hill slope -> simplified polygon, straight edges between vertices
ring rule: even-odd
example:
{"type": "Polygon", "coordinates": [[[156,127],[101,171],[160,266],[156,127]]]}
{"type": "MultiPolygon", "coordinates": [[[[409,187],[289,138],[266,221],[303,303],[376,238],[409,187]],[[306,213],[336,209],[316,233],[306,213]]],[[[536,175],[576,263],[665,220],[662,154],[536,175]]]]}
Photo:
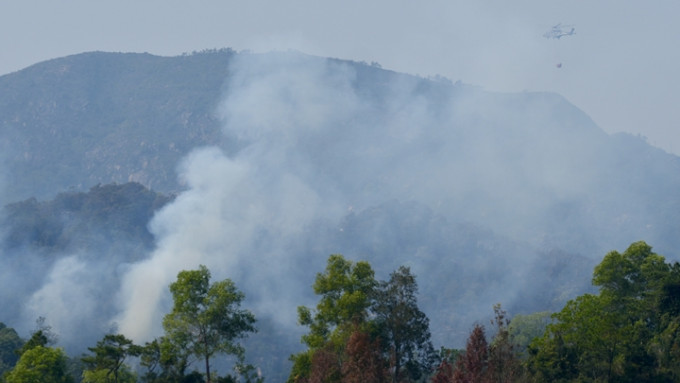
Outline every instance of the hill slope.
{"type": "Polygon", "coordinates": [[[73,187],[83,191],[99,183],[136,181],[163,191],[178,190],[174,169],[177,163],[191,148],[220,141],[219,124],[212,115],[221,93],[221,87],[227,75],[227,65],[233,53],[224,51],[215,53],[169,58],[141,54],[89,53],[47,61],[18,72],[0,77],[0,145],[3,149],[3,163],[9,174],[5,179],[5,200],[16,200],[31,197],[46,197],[73,187]]]}
{"type": "MultiPolygon", "coordinates": [[[[551,236],[549,245],[571,246],[575,240],[593,242],[597,239],[557,235],[553,223],[574,228],[588,221],[598,226],[612,226],[611,233],[625,233],[623,244],[615,234],[604,234],[610,244],[598,250],[624,245],[631,236],[648,238],[666,251],[673,249],[665,244],[673,230],[668,229],[679,206],[673,192],[679,185],[680,160],[630,136],[607,136],[585,114],[557,95],[544,93],[493,94],[470,87],[412,77],[357,63],[287,54],[269,54],[262,57],[301,56],[307,62],[326,62],[351,73],[352,94],[368,106],[354,111],[354,120],[333,121],[337,130],[354,134],[344,136],[346,146],[364,145],[363,154],[374,145],[404,144],[398,153],[409,165],[451,170],[451,175],[476,183],[456,197],[479,204],[481,209],[466,219],[486,221],[491,210],[498,210],[500,220],[494,228],[507,226],[519,217],[539,210],[542,217],[531,217],[532,225],[549,226],[540,235],[551,236]],[[510,188],[514,195],[509,207],[498,190],[510,188]],[[425,158],[417,152],[421,149],[434,152],[425,158]],[[409,148],[406,135],[417,138],[409,148]]],[[[252,56],[227,50],[170,58],[145,54],[87,53],[48,61],[0,78],[0,122],[4,201],[14,201],[33,197],[44,198],[69,189],[84,190],[99,183],[138,182],[162,192],[176,192],[183,189],[175,174],[176,165],[194,148],[206,145],[219,145],[233,155],[242,144],[243,132],[226,129],[218,114],[221,98],[237,85],[230,81],[234,59],[252,56]]],[[[381,164],[379,157],[368,158],[355,151],[350,158],[352,168],[381,164]]],[[[441,182],[440,174],[427,174],[441,182]]],[[[332,176],[339,178],[348,176],[335,172],[332,176]]],[[[336,164],[328,162],[330,172],[336,164]]],[[[339,139],[329,134],[324,139],[339,139]]]]}
{"type": "MultiPolygon", "coordinates": [[[[423,79],[359,63],[289,53],[249,54],[225,50],[171,58],[139,54],[89,53],[48,61],[0,78],[0,125],[5,201],[49,198],[68,189],[83,190],[100,183],[137,181],[162,193],[177,193],[177,197],[155,215],[149,226],[154,243],[148,254],[133,261],[123,256],[112,278],[120,288],[106,303],[114,305],[116,313],[100,320],[107,323],[115,321],[125,333],[139,339],[157,334],[167,298],[163,292],[178,270],[204,263],[219,277],[230,277],[243,287],[258,315],[295,336],[295,306],[312,303],[310,284],[330,253],[343,253],[352,259],[369,259],[382,278],[402,263],[411,266],[421,281],[421,299],[439,340],[448,346],[461,340],[471,324],[500,300],[508,309],[523,312],[554,308],[587,287],[592,264],[611,249],[621,249],[641,238],[672,260],[680,247],[680,195],[680,159],[629,135],[606,135],[586,114],[557,94],[537,92],[498,94],[441,79],[423,79]]],[[[50,287],[69,266],[70,254],[61,254],[61,262],[35,271],[35,277],[50,287]]],[[[44,302],[44,288],[26,292],[29,302],[44,302]]],[[[93,274],[109,272],[115,260],[108,259],[102,268],[92,266],[93,274]]],[[[52,314],[68,326],[68,313],[52,314]]],[[[24,315],[39,314],[33,306],[24,315]]]]}

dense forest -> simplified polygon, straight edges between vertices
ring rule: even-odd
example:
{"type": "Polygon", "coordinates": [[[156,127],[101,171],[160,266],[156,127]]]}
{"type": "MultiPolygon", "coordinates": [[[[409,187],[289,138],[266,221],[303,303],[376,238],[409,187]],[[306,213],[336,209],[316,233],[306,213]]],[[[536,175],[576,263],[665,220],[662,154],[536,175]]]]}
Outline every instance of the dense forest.
{"type": "MultiPolygon", "coordinates": [[[[669,263],[644,242],[635,242],[623,252],[610,251],[593,270],[593,284],[600,290],[594,294],[584,294],[568,301],[562,309],[552,314],[545,312],[511,316],[498,304],[493,306],[494,318],[489,324],[476,323],[471,330],[464,349],[445,348],[435,351],[427,317],[418,306],[418,281],[407,266],[393,271],[386,281],[376,280],[373,268],[367,261],[352,262],[339,255],[330,255],[325,270],[316,274],[313,289],[319,300],[315,307],[298,306],[299,323],[309,329],[301,338],[307,349],[290,356],[293,363],[288,383],[317,382],[585,382],[676,382],[680,377],[680,263],[669,263]]],[[[58,337],[41,319],[29,340],[22,340],[13,329],[0,323],[0,366],[4,383],[31,382],[263,382],[265,378],[258,366],[247,363],[247,351],[240,340],[256,331],[256,317],[246,307],[246,297],[229,278],[211,283],[211,273],[204,265],[196,270],[182,270],[170,287],[174,304],[163,320],[164,336],[138,346],[122,334],[107,334],[82,357],[69,356],[55,344],[58,337]],[[233,372],[211,370],[215,360],[230,359],[233,372]]]]}

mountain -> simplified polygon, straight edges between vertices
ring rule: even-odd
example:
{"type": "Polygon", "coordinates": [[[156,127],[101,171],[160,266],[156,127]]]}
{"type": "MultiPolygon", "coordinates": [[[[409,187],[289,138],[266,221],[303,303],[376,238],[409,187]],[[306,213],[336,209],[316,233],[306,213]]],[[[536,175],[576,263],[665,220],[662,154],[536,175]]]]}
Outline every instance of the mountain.
{"type": "MultiPolygon", "coordinates": [[[[257,316],[279,332],[285,355],[297,346],[296,305],[315,303],[310,286],[331,252],[370,261],[381,279],[403,263],[416,272],[421,288],[420,300],[441,345],[459,346],[474,321],[490,316],[493,303],[501,302],[512,314],[554,309],[588,288],[592,267],[608,250],[623,249],[633,241],[645,240],[670,259],[677,259],[680,200],[680,158],[653,147],[638,136],[605,134],[585,113],[559,95],[547,92],[497,93],[441,78],[423,78],[386,70],[374,65],[287,52],[257,54],[220,50],[175,57],[96,52],[55,59],[0,77],[0,137],[4,214],[3,261],[13,266],[0,273],[7,278],[21,271],[34,282],[17,299],[28,304],[7,315],[13,319],[44,315],[61,334],[78,334],[72,312],[56,305],[73,293],[84,305],[77,315],[105,327],[113,323],[128,335],[140,340],[158,334],[160,315],[168,310],[164,290],[179,270],[205,263],[216,277],[229,277],[242,287],[257,316]],[[72,226],[62,226],[63,219],[75,216],[68,203],[73,196],[89,201],[118,188],[139,197],[144,214],[127,221],[138,209],[121,209],[122,215],[81,215],[72,226]],[[38,242],[21,227],[48,214],[46,219],[33,226],[57,234],[65,227],[84,235],[38,242]],[[92,238],[108,238],[113,245],[124,237],[139,253],[118,256],[104,248],[120,249],[92,238]],[[102,217],[103,237],[84,230],[92,217],[102,217]],[[105,300],[97,284],[104,274],[113,291],[105,300]],[[128,227],[120,238],[108,225],[128,227]],[[45,253],[53,260],[43,263],[45,253]]],[[[90,206],[105,211],[105,203],[90,206]]]]}
{"type": "Polygon", "coordinates": [[[86,190],[95,184],[138,182],[162,191],[179,190],[174,170],[177,163],[191,148],[220,141],[219,122],[214,119],[213,112],[221,93],[221,87],[226,78],[231,51],[220,51],[215,53],[168,58],[144,54],[88,53],[43,62],[12,74],[0,77],[0,131],[5,173],[4,198],[10,201],[33,197],[51,197],[57,192],[71,189],[86,190]]]}
{"type": "MultiPolygon", "coordinates": [[[[674,231],[668,228],[678,207],[673,191],[680,185],[676,175],[680,165],[678,158],[649,145],[642,139],[624,134],[608,136],[584,114],[558,95],[545,93],[496,94],[463,85],[408,76],[359,63],[304,56],[306,60],[341,64],[353,71],[352,88],[372,107],[356,118],[375,121],[376,144],[401,132],[384,130],[395,110],[386,103],[415,101],[425,119],[421,128],[430,146],[442,145],[440,138],[458,153],[437,154],[462,165],[457,174],[480,184],[466,193],[482,207],[476,215],[483,218],[496,208],[507,209],[497,189],[510,187],[529,199],[514,202],[505,216],[516,217],[539,208],[543,217],[534,225],[553,225],[576,227],[591,221],[595,226],[614,225],[607,238],[624,231],[625,242],[610,241],[621,247],[631,236],[646,237],[669,252],[678,246],[665,246],[674,231]]],[[[219,145],[229,153],[235,153],[242,144],[232,131],[225,130],[218,114],[222,96],[227,95],[234,57],[254,56],[226,49],[176,57],[100,52],[87,53],[46,61],[0,78],[0,124],[3,172],[2,195],[7,203],[32,197],[45,198],[67,190],[86,190],[95,184],[138,182],[161,192],[178,192],[185,188],[177,178],[175,168],[192,149],[207,145],[219,145]]],[[[598,242],[590,238],[570,238],[550,238],[560,246],[573,245],[575,240],[598,242]]],[[[540,234],[549,238],[556,234],[552,227],[540,234]]]]}

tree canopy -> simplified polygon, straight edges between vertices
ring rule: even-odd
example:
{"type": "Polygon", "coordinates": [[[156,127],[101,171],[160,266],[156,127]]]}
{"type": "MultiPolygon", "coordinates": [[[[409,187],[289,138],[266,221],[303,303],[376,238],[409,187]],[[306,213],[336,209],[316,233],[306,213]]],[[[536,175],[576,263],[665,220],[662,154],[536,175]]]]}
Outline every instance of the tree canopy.
{"type": "Polygon", "coordinates": [[[388,376],[392,382],[416,380],[427,374],[436,358],[430,339],[429,319],[417,306],[417,283],[409,268],[403,266],[391,274],[388,281],[376,281],[373,269],[366,261],[352,262],[336,254],[329,257],[325,271],[317,274],[313,289],[320,298],[315,310],[305,307],[298,307],[299,323],[309,327],[309,332],[302,337],[302,342],[309,346],[307,350],[292,356],[293,366],[288,382],[337,381],[364,381],[379,382],[386,381],[388,376]]]}
{"type": "Polygon", "coordinates": [[[172,311],[164,317],[163,324],[169,342],[182,345],[188,352],[203,360],[205,365],[205,374],[207,382],[211,383],[210,360],[215,354],[228,354],[242,356],[244,349],[237,341],[255,330],[255,317],[250,311],[240,308],[241,303],[245,297],[230,279],[210,283],[211,274],[207,267],[201,265],[198,270],[186,270],[179,273],[176,281],[169,286],[174,302],[172,311]]]}
{"type": "Polygon", "coordinates": [[[643,242],[634,242],[622,253],[615,251],[609,252],[594,270],[592,283],[600,288],[599,294],[584,294],[568,302],[563,309],[552,316],[553,323],[548,325],[545,334],[531,344],[528,366],[537,381],[555,380],[564,381],[610,381],[625,382],[648,381],[678,381],[678,367],[668,362],[677,358],[669,356],[677,353],[678,339],[676,330],[679,317],[671,298],[679,280],[680,266],[667,264],[663,256],[653,253],[651,247],[643,242]]]}
{"type": "Polygon", "coordinates": [[[113,381],[114,383],[127,382],[134,378],[128,371],[124,363],[127,357],[138,356],[141,354],[141,348],[121,334],[106,334],[102,340],[98,341],[96,347],[91,347],[87,349],[95,355],[82,357],[82,361],[88,367],[84,373],[84,382],[89,383],[100,383],[108,381],[113,381]]]}
{"type": "Polygon", "coordinates": [[[5,376],[5,383],[34,383],[38,382],[45,383],[73,383],[73,377],[68,373],[67,357],[63,349],[40,346],[36,346],[23,353],[14,368],[5,376]]]}

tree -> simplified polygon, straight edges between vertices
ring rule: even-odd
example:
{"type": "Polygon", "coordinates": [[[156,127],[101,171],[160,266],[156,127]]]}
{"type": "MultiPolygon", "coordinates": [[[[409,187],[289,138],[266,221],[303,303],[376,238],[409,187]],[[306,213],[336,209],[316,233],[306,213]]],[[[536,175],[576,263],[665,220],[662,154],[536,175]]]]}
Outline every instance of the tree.
{"type": "Polygon", "coordinates": [[[663,285],[670,273],[670,267],[665,261],[664,257],[652,252],[652,247],[641,240],[630,245],[623,254],[616,251],[609,252],[600,263],[595,267],[593,275],[593,285],[600,287],[600,294],[609,296],[619,310],[625,305],[627,311],[635,310],[634,315],[644,315],[650,311],[661,291],[663,285]]]}
{"type": "Polygon", "coordinates": [[[486,381],[488,365],[488,344],[486,338],[484,327],[478,324],[474,326],[467,341],[465,352],[457,359],[455,368],[453,381],[456,383],[481,383],[486,381]]]}
{"type": "Polygon", "coordinates": [[[600,287],[599,295],[585,294],[569,301],[561,311],[552,315],[553,323],[549,324],[543,337],[535,340],[529,348],[530,355],[527,364],[536,381],[547,381],[559,379],[563,381],[614,381],[625,382],[673,380],[677,370],[671,356],[676,345],[676,328],[673,313],[676,302],[673,292],[676,279],[675,267],[666,264],[663,257],[652,252],[652,247],[643,242],[634,242],[622,253],[610,251],[594,269],[593,284],[600,287]]]}
{"type": "Polygon", "coordinates": [[[647,350],[655,356],[657,361],[657,371],[660,376],[667,377],[669,381],[680,381],[680,353],[680,316],[664,318],[664,325],[661,330],[652,340],[647,346],[647,350]]]}
{"type": "Polygon", "coordinates": [[[47,347],[56,343],[57,341],[57,336],[53,332],[51,326],[45,324],[45,317],[38,317],[36,320],[36,330],[32,333],[31,337],[20,349],[16,351],[18,355],[22,355],[26,351],[36,347],[37,346],[42,346],[47,347]]]}
{"type": "Polygon", "coordinates": [[[317,274],[313,291],[322,297],[314,310],[304,306],[298,307],[299,323],[309,327],[309,332],[301,338],[310,349],[290,357],[294,364],[287,382],[317,382],[363,381],[382,382],[388,377],[393,382],[418,380],[431,371],[437,356],[431,343],[428,317],[418,308],[417,301],[418,286],[408,267],[401,267],[390,275],[390,279],[385,282],[376,282],[371,265],[363,261],[353,263],[342,256],[336,254],[329,257],[325,271],[317,274]]]}
{"type": "Polygon", "coordinates": [[[23,342],[14,329],[6,326],[4,323],[0,322],[0,379],[3,374],[13,368],[19,359],[19,355],[17,352],[22,346],[23,342]]]}
{"type": "Polygon", "coordinates": [[[104,369],[87,370],[83,371],[82,378],[82,383],[107,383],[111,382],[130,383],[136,383],[136,376],[130,369],[127,365],[122,365],[119,369],[116,374],[115,378],[111,376],[110,372],[104,369]]]}
{"type": "Polygon", "coordinates": [[[541,337],[545,332],[547,326],[550,322],[551,318],[551,313],[546,311],[522,315],[514,315],[508,326],[509,336],[513,343],[517,347],[517,351],[524,360],[528,355],[527,350],[533,340],[541,337]]]}
{"type": "Polygon", "coordinates": [[[248,333],[257,331],[254,326],[255,318],[252,312],[239,308],[245,296],[238,290],[233,282],[228,279],[210,284],[211,273],[205,266],[201,265],[198,270],[181,271],[177,277],[177,281],[170,285],[174,303],[172,311],[164,317],[163,326],[170,342],[186,345],[186,350],[191,354],[204,361],[206,378],[207,382],[211,383],[210,364],[210,359],[216,354],[222,353],[240,356],[244,353],[242,346],[235,341],[245,337],[248,333]]]}
{"type": "Polygon", "coordinates": [[[389,374],[384,359],[383,360],[379,339],[373,339],[369,333],[356,329],[350,336],[345,348],[344,359],[341,369],[343,379],[343,383],[380,383],[387,382],[389,378],[389,374]]]}
{"type": "Polygon", "coordinates": [[[15,367],[5,376],[5,383],[73,383],[73,378],[68,374],[67,358],[64,352],[61,348],[53,348],[41,346],[36,346],[22,354],[15,367]]]}
{"type": "Polygon", "coordinates": [[[291,371],[287,380],[287,383],[306,383],[309,381],[310,373],[312,369],[312,357],[316,350],[309,349],[304,351],[290,356],[289,359],[292,363],[291,371]]]}
{"type": "Polygon", "coordinates": [[[656,358],[658,374],[665,377],[673,381],[680,381],[680,342],[680,263],[676,262],[670,267],[670,273],[661,287],[661,292],[658,297],[656,310],[659,318],[659,326],[653,338],[647,346],[647,350],[656,358]]]}
{"type": "Polygon", "coordinates": [[[141,378],[144,382],[153,383],[162,383],[191,381],[186,372],[191,363],[190,362],[191,355],[187,349],[187,343],[180,343],[177,339],[173,342],[168,336],[163,336],[159,338],[147,343],[141,348],[140,361],[140,365],[146,369],[141,378]]]}
{"type": "Polygon", "coordinates": [[[325,347],[315,350],[312,356],[308,382],[311,383],[317,383],[342,382],[342,367],[341,354],[336,350],[334,348],[332,344],[327,344],[325,347]]]}
{"type": "Polygon", "coordinates": [[[49,341],[47,337],[42,330],[38,330],[32,334],[30,339],[25,343],[24,343],[22,347],[16,351],[20,355],[25,352],[38,346],[42,346],[45,347],[49,346],[49,341]]]}
{"type": "Polygon", "coordinates": [[[95,383],[106,382],[111,380],[115,383],[124,382],[129,382],[131,374],[124,363],[126,358],[130,356],[139,356],[142,351],[141,347],[135,345],[131,340],[120,334],[106,334],[102,340],[98,341],[96,347],[91,347],[87,349],[95,355],[86,356],[81,359],[87,367],[83,374],[84,382],[90,382],[95,383]]]}
{"type": "Polygon", "coordinates": [[[422,375],[429,372],[432,368],[436,359],[436,354],[430,338],[429,319],[418,307],[417,302],[418,289],[415,277],[408,267],[401,266],[398,270],[392,273],[389,280],[380,284],[376,292],[376,297],[374,307],[377,325],[382,335],[383,344],[388,348],[391,366],[391,381],[395,383],[400,382],[403,375],[415,381],[422,375]]]}
{"type": "Polygon", "coordinates": [[[518,355],[518,351],[510,336],[509,327],[510,321],[507,317],[507,313],[502,309],[500,304],[495,304],[493,308],[495,316],[491,323],[495,328],[495,334],[489,347],[488,372],[488,381],[498,383],[510,383],[519,380],[522,374],[521,364],[518,355]]]}
{"type": "Polygon", "coordinates": [[[437,368],[435,374],[431,379],[431,383],[452,383],[454,378],[454,372],[453,367],[448,360],[444,359],[437,368]]]}
{"type": "Polygon", "coordinates": [[[334,369],[319,369],[319,366],[336,366],[331,361],[329,353],[333,353],[335,360],[339,360],[352,331],[366,325],[366,321],[369,315],[375,288],[377,283],[374,277],[374,272],[368,262],[361,261],[354,263],[337,254],[330,256],[324,273],[318,273],[313,286],[314,292],[322,297],[314,310],[303,306],[298,307],[299,324],[309,327],[309,332],[302,336],[302,342],[308,346],[309,350],[290,356],[294,364],[287,382],[308,382],[314,369],[315,375],[319,375],[319,371],[329,371],[328,379],[334,376],[338,381],[341,374],[336,374],[334,369]],[[320,355],[315,357],[316,351],[322,351],[320,355]]]}
{"type": "Polygon", "coordinates": [[[313,315],[308,307],[298,307],[299,319],[300,323],[310,327],[310,334],[303,336],[303,342],[312,348],[321,347],[332,337],[344,332],[344,341],[349,336],[352,324],[363,322],[368,316],[374,289],[377,284],[374,278],[374,272],[368,262],[361,261],[356,263],[347,260],[341,255],[331,255],[328,260],[325,273],[318,273],[313,287],[315,294],[322,296],[313,315]]]}

